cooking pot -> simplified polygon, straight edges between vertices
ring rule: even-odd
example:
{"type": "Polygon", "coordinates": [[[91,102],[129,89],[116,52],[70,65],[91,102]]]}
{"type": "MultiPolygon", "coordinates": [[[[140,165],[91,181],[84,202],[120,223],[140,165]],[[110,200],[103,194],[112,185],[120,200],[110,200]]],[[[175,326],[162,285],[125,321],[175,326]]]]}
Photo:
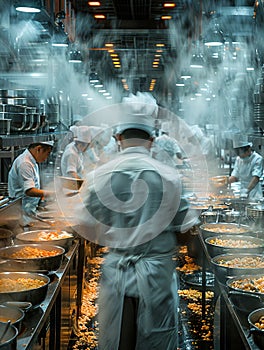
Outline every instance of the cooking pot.
{"type": "Polygon", "coordinates": [[[211,259],[211,263],[213,264],[215,272],[216,277],[221,283],[225,284],[228,278],[238,276],[249,274],[253,275],[262,273],[264,269],[264,254],[222,254],[215,257],[211,259]]]}
{"type": "MultiPolygon", "coordinates": [[[[17,348],[17,339],[18,331],[16,327],[15,327],[11,324],[8,329],[5,335],[0,344],[0,350],[16,350],[17,348]]],[[[6,326],[6,323],[0,323],[0,335],[3,334],[4,331],[6,326]]]]}
{"type": "Polygon", "coordinates": [[[50,279],[48,276],[41,274],[37,273],[25,272],[0,272],[0,281],[4,279],[9,279],[13,281],[17,282],[19,278],[29,279],[34,280],[41,280],[44,284],[41,286],[36,288],[32,288],[32,284],[28,289],[20,291],[12,291],[0,292],[0,302],[2,303],[7,301],[11,301],[30,302],[34,307],[41,304],[44,300],[46,296],[50,279]]]}
{"type": "Polygon", "coordinates": [[[54,245],[55,244],[64,248],[65,249],[70,247],[74,238],[74,235],[65,231],[62,231],[54,229],[49,229],[51,230],[39,230],[31,231],[20,233],[16,235],[16,243],[23,242],[23,244],[28,243],[37,243],[42,242],[46,244],[54,245]]]}
{"type": "Polygon", "coordinates": [[[0,305],[0,322],[8,322],[8,320],[10,320],[12,325],[16,327],[19,333],[20,333],[22,325],[23,320],[25,315],[24,311],[20,309],[17,307],[13,307],[4,305],[0,305]]]}
{"type": "MultiPolygon", "coordinates": [[[[65,251],[63,247],[43,243],[41,244],[24,244],[5,247],[0,249],[0,259],[3,259],[5,262],[5,270],[14,271],[48,271],[52,272],[58,270],[62,262],[65,251]],[[56,255],[50,256],[46,256],[34,258],[26,258],[21,257],[19,258],[12,258],[12,254],[18,253],[24,249],[28,249],[28,248],[43,250],[49,254],[49,252],[54,251],[56,252],[56,255]]],[[[4,265],[2,263],[2,268],[4,265]]]]}
{"type": "Polygon", "coordinates": [[[233,223],[219,222],[217,223],[207,223],[200,226],[199,228],[201,232],[204,239],[205,239],[211,236],[216,236],[222,234],[235,235],[244,234],[248,234],[252,232],[251,228],[249,226],[245,225],[240,225],[233,223]]]}
{"type": "Polygon", "coordinates": [[[209,211],[205,211],[200,214],[200,217],[203,223],[216,223],[222,219],[222,215],[219,211],[207,210],[209,211]]]}
{"type": "Polygon", "coordinates": [[[250,332],[254,341],[256,344],[260,349],[264,349],[264,329],[261,329],[255,325],[259,321],[262,316],[264,319],[264,308],[260,308],[251,312],[248,316],[248,322],[250,326],[250,332]]]}
{"type": "Polygon", "coordinates": [[[226,254],[243,253],[262,254],[264,250],[264,240],[251,236],[243,235],[217,235],[219,236],[206,237],[205,241],[209,255],[212,257],[219,255],[226,254]],[[221,245],[222,241],[224,243],[228,242],[226,246],[221,245]]]}
{"type": "Polygon", "coordinates": [[[238,222],[241,216],[241,215],[240,211],[232,210],[227,210],[222,214],[224,214],[225,222],[230,223],[234,223],[238,222]]]}

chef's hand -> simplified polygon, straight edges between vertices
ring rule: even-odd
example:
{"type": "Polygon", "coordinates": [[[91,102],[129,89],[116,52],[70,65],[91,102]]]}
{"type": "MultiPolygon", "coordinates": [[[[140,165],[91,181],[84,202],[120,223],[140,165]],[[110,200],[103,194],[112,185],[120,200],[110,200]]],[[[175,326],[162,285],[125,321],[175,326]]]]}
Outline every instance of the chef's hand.
{"type": "Polygon", "coordinates": [[[247,199],[248,197],[248,193],[249,193],[248,189],[241,189],[240,192],[240,198],[243,199],[247,199]]]}
{"type": "Polygon", "coordinates": [[[45,190],[44,192],[44,196],[40,199],[43,201],[50,201],[55,199],[55,193],[56,192],[52,191],[45,190]]]}

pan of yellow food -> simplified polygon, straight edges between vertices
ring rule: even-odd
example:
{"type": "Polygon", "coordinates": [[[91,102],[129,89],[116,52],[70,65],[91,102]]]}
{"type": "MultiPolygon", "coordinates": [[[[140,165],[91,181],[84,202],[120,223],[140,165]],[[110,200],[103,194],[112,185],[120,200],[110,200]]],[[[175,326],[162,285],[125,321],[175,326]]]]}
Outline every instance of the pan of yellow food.
{"type": "Polygon", "coordinates": [[[45,271],[52,272],[56,271],[60,267],[65,251],[63,247],[42,243],[38,244],[24,244],[5,247],[0,249],[0,259],[2,259],[1,268],[6,271],[23,271],[40,272],[45,271]]]}
{"type": "Polygon", "coordinates": [[[48,284],[50,283],[50,278],[45,275],[37,273],[25,272],[0,272],[0,302],[14,301],[27,302],[31,302],[33,306],[40,305],[44,300],[46,296],[48,288],[48,284]]]}

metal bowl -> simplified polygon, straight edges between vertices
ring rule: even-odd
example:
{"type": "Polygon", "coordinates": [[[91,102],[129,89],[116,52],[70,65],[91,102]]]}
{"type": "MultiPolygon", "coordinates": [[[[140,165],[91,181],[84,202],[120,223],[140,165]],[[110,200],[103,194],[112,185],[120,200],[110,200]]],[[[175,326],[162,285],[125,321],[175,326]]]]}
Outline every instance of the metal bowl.
{"type": "Polygon", "coordinates": [[[248,234],[252,233],[252,230],[249,226],[245,225],[240,225],[233,223],[220,222],[218,223],[207,223],[200,226],[199,228],[201,232],[204,239],[209,238],[207,237],[217,236],[221,234],[226,235],[237,235],[248,234]]]}
{"type": "MultiPolygon", "coordinates": [[[[17,348],[17,339],[18,331],[16,327],[15,327],[11,324],[8,329],[4,337],[1,342],[0,347],[1,350],[16,350],[17,348]]],[[[6,326],[6,323],[0,323],[0,335],[3,334],[4,331],[6,326]]]]}
{"type": "Polygon", "coordinates": [[[25,314],[24,311],[16,307],[13,307],[4,305],[0,305],[0,322],[8,322],[8,320],[10,320],[12,325],[14,325],[18,330],[19,333],[21,330],[22,322],[24,318],[25,314]]]}
{"type": "Polygon", "coordinates": [[[53,229],[49,229],[51,230],[37,230],[20,233],[16,235],[16,243],[20,243],[23,242],[23,244],[28,243],[38,243],[42,242],[46,244],[53,245],[57,245],[63,247],[64,249],[68,249],[72,243],[74,236],[72,233],[64,231],[53,229]],[[70,236],[69,237],[59,238],[65,233],[70,236]]]}
{"type": "Polygon", "coordinates": [[[0,249],[0,259],[4,260],[5,264],[1,264],[5,271],[32,271],[30,272],[39,271],[56,271],[60,267],[65,251],[63,247],[47,244],[43,243],[44,244],[24,244],[5,247],[0,249]],[[45,250],[47,253],[51,251],[55,251],[57,255],[41,257],[33,258],[12,258],[12,254],[17,253],[24,249],[29,247],[36,249],[45,250]]]}
{"type": "Polygon", "coordinates": [[[231,277],[244,275],[249,274],[255,275],[256,274],[260,274],[263,270],[264,266],[260,267],[257,266],[257,259],[260,263],[264,264],[264,254],[235,254],[226,254],[218,255],[211,259],[211,263],[213,264],[215,272],[216,277],[221,283],[225,284],[227,280],[231,277]],[[228,262],[235,261],[236,258],[237,263],[242,264],[239,267],[231,264],[229,266],[225,266],[228,262]],[[247,265],[248,259],[252,259],[254,263],[247,265]]]}
{"type": "Polygon", "coordinates": [[[214,236],[206,238],[205,241],[209,255],[212,257],[214,257],[218,255],[227,254],[243,253],[262,254],[264,250],[264,240],[252,236],[244,235],[246,236],[238,235],[217,235],[219,236],[214,236]],[[224,245],[217,244],[217,240],[227,240],[231,243],[232,242],[234,246],[230,245],[232,244],[224,245]],[[240,245],[235,247],[236,244],[240,245]],[[249,245],[255,245],[250,247],[249,245]]]}
{"type": "Polygon", "coordinates": [[[0,302],[12,301],[29,302],[34,306],[40,305],[44,300],[46,296],[50,279],[48,276],[42,274],[26,272],[0,272],[0,284],[2,279],[9,279],[17,281],[20,278],[27,278],[44,281],[44,283],[41,287],[19,291],[14,291],[0,292],[0,302]]]}
{"type": "Polygon", "coordinates": [[[260,308],[251,312],[248,316],[248,322],[250,326],[250,332],[252,335],[254,341],[259,348],[262,349],[264,348],[264,329],[260,329],[260,328],[256,326],[256,323],[260,321],[258,320],[262,317],[264,317],[264,308],[260,308]]]}

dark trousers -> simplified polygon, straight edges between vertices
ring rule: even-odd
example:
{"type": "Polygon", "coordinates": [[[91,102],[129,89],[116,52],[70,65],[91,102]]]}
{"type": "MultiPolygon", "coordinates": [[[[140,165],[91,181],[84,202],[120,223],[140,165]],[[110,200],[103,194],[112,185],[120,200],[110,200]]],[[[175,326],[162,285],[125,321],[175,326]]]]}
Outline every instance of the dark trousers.
{"type": "Polygon", "coordinates": [[[125,296],[122,317],[121,331],[120,338],[119,346],[118,350],[135,350],[137,338],[137,322],[138,302],[138,298],[128,297],[125,296]]]}

